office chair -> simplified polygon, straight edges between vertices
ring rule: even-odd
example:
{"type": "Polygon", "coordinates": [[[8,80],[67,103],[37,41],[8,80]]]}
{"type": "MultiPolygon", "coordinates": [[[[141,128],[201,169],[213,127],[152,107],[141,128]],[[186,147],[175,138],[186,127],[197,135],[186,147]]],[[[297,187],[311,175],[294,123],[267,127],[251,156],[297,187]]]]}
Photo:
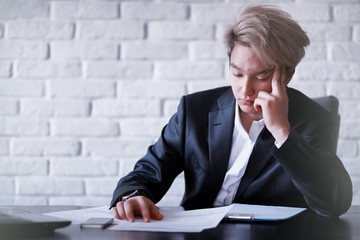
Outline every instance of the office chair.
{"type": "Polygon", "coordinates": [[[334,130],[336,135],[336,141],[333,142],[333,149],[334,153],[336,153],[338,137],[339,137],[340,119],[340,115],[338,114],[339,102],[337,98],[333,96],[322,96],[324,97],[319,97],[311,99],[313,100],[324,108],[328,111],[331,112],[334,118],[335,125],[334,126],[334,130]]]}

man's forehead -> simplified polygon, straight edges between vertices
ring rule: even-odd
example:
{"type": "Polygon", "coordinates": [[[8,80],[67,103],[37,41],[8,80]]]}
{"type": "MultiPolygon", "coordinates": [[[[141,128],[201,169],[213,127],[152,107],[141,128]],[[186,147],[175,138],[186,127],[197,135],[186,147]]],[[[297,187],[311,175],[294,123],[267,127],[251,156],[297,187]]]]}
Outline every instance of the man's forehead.
{"type": "MultiPolygon", "coordinates": [[[[251,69],[251,73],[252,72],[255,74],[260,74],[269,73],[273,71],[275,67],[273,66],[260,66],[262,67],[258,67],[251,69]]],[[[241,72],[245,72],[249,70],[245,69],[243,69],[239,66],[232,62],[231,61],[230,66],[236,69],[241,72]]]]}

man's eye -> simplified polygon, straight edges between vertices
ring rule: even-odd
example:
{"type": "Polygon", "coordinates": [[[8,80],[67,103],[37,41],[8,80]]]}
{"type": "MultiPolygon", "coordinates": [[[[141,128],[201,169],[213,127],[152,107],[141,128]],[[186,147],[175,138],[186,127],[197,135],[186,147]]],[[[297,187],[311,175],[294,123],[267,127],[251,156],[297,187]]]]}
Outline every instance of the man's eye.
{"type": "Polygon", "coordinates": [[[266,81],[271,77],[269,76],[259,76],[255,78],[258,80],[261,81],[266,81]]]}
{"type": "Polygon", "coordinates": [[[238,77],[242,77],[242,74],[238,73],[234,73],[233,71],[233,76],[238,77]]]}

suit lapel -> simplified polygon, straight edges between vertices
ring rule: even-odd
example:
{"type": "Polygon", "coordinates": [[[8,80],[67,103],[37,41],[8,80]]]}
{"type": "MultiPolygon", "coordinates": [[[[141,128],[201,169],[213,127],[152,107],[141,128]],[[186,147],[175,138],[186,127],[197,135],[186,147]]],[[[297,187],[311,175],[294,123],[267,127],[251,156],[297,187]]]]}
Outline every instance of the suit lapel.
{"type": "Polygon", "coordinates": [[[239,199],[244,192],[248,187],[254,180],[263,169],[271,157],[270,150],[274,144],[275,140],[269,131],[265,127],[260,134],[255,144],[247,166],[247,168],[243,177],[241,180],[235,199],[239,199]]]}
{"type": "Polygon", "coordinates": [[[214,199],[215,199],[221,187],[225,175],[227,170],[228,164],[231,148],[234,123],[235,105],[235,100],[230,89],[223,95],[218,99],[218,107],[220,108],[215,111],[209,113],[208,139],[209,145],[209,155],[211,174],[211,184],[213,196],[209,196],[214,199]]]}

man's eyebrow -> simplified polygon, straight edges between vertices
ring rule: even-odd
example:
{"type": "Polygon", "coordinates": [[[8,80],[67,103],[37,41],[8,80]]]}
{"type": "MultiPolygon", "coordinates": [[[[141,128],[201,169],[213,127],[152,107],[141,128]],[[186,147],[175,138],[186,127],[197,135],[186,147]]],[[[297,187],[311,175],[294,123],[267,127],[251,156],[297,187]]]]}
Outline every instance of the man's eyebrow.
{"type": "MultiPolygon", "coordinates": [[[[274,67],[269,67],[271,68],[267,68],[259,71],[255,73],[256,75],[261,74],[266,74],[272,72],[274,69],[274,67]]],[[[242,72],[242,69],[233,63],[230,63],[230,66],[233,67],[241,72],[242,72]]]]}

